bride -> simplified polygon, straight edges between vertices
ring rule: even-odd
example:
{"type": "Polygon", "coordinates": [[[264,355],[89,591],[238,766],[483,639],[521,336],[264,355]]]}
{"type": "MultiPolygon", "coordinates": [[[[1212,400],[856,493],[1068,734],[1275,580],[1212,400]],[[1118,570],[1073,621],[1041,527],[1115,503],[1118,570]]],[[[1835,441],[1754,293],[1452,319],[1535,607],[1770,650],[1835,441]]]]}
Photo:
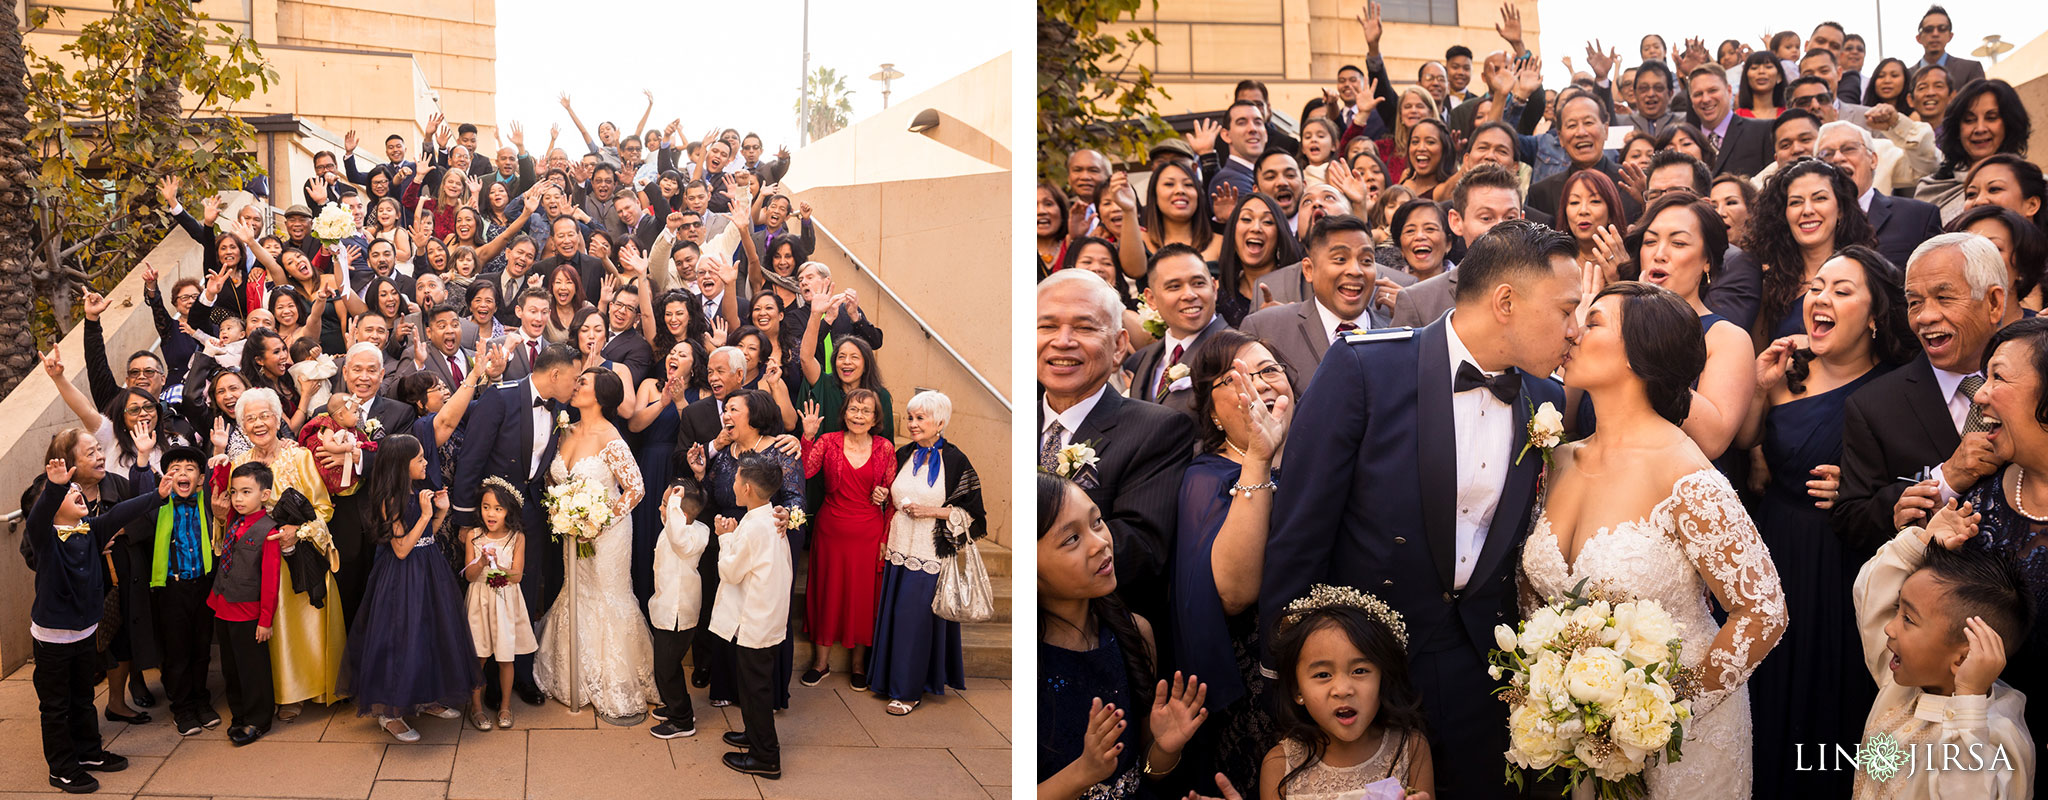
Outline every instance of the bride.
{"type": "MultiPolygon", "coordinates": [[[[613,523],[594,540],[594,556],[584,558],[565,552],[567,567],[563,593],[543,619],[543,632],[535,664],[535,680],[545,692],[577,710],[590,703],[604,721],[626,727],[639,723],[654,692],[652,644],[631,585],[632,511],[645,492],[633,454],[604,411],[617,408],[623,398],[623,384],[609,369],[594,368],[583,371],[569,400],[581,418],[561,436],[557,455],[548,471],[550,485],[564,483],[574,476],[594,480],[610,496],[613,523]]],[[[566,533],[562,546],[573,548],[566,533]]]]}
{"type": "MultiPolygon", "coordinates": [[[[1732,487],[1680,428],[1693,398],[1691,385],[1704,367],[1706,352],[1696,315],[1679,296],[1645,283],[1619,281],[1599,291],[1584,316],[1584,332],[1565,363],[1564,383],[1590,393],[1601,416],[1595,435],[1557,448],[1541,514],[1523,550],[1521,611],[1525,616],[1548,598],[1560,597],[1581,581],[1635,598],[1657,600],[1681,627],[1683,664],[1698,670],[1698,687],[1679,762],[1652,765],[1646,773],[1650,798],[1707,796],[1748,797],[1751,779],[1751,720],[1745,681],[1786,630],[1786,605],[1773,561],[1732,487]],[[1709,610],[1709,596],[1729,612],[1726,623],[1717,625],[1709,610]]],[[[1591,782],[1581,785],[1581,796],[1590,796],[1591,782]]]]}

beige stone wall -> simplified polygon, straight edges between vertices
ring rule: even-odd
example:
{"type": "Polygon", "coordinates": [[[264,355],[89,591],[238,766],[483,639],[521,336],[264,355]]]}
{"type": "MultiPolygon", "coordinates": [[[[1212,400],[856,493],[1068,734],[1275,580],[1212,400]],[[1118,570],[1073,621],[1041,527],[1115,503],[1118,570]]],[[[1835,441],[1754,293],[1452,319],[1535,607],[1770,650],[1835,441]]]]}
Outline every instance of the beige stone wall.
{"type": "MultiPolygon", "coordinates": [[[[2042,35],[2004,55],[1997,64],[1986,64],[1987,77],[2005,80],[2014,86],[2028,109],[2048,108],[2048,35],[2042,35]]],[[[2027,148],[2028,158],[2037,165],[2048,164],[2048,124],[2035,124],[2027,148]]]]}
{"type": "MultiPolygon", "coordinates": [[[[1325,87],[1334,88],[1338,69],[1347,64],[1365,65],[1366,43],[1356,18],[1364,4],[1353,0],[1160,0],[1156,11],[1148,7],[1135,21],[1107,28],[1118,33],[1142,26],[1152,28],[1161,43],[1138,47],[1134,62],[1151,68],[1172,99],[1160,101],[1158,109],[1167,114],[1216,110],[1228,106],[1236,81],[1252,77],[1268,84],[1272,106],[1292,118],[1325,87]]],[[[1386,22],[1381,44],[1387,70],[1397,89],[1413,84],[1417,68],[1426,61],[1440,60],[1446,48],[1462,42],[1480,56],[1506,46],[1493,29],[1500,4],[1486,0],[1458,0],[1458,26],[1386,22]]],[[[1539,35],[1537,3],[1520,3],[1527,42],[1534,45],[1539,35]]]]}

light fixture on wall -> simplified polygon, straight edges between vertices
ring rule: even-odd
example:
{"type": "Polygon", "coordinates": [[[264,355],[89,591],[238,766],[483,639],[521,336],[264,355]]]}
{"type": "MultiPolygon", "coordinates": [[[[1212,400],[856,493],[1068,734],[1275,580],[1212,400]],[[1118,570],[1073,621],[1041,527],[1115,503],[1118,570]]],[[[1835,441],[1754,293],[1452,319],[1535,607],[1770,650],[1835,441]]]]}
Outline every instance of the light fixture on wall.
{"type": "Polygon", "coordinates": [[[908,126],[908,131],[914,133],[924,133],[939,126],[941,118],[936,109],[927,108],[917,114],[908,126]]]}

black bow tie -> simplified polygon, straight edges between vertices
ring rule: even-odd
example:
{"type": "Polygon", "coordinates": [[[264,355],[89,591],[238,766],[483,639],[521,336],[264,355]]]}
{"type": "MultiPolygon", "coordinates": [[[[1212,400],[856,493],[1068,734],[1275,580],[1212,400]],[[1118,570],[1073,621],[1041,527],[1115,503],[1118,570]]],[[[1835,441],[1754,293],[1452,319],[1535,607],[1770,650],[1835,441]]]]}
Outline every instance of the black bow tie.
{"type": "Polygon", "coordinates": [[[1454,378],[1454,393],[1460,393],[1483,387],[1503,403],[1512,405],[1519,396],[1521,385],[1519,378],[1509,370],[1489,377],[1470,361],[1462,362],[1454,378]]]}
{"type": "Polygon", "coordinates": [[[536,396],[533,401],[533,408],[546,408],[548,401],[544,398],[536,396]]]}

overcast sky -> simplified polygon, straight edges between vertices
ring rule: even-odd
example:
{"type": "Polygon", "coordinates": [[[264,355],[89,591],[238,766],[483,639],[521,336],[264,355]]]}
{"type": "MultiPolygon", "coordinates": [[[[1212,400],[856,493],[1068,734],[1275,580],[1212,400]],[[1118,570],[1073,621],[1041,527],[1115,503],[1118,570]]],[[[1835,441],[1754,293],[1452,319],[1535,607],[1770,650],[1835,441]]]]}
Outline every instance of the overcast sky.
{"type": "MultiPolygon", "coordinates": [[[[1639,63],[1638,41],[1645,33],[1661,33],[1675,51],[1688,36],[1704,37],[1710,50],[1724,39],[1737,38],[1760,50],[1762,35],[1792,29],[1804,38],[1823,20],[1839,21],[1852,33],[1861,33],[1871,48],[1866,64],[1872,67],[1885,55],[1899,57],[1910,66],[1922,53],[1914,38],[1919,17],[1927,8],[1928,2],[1787,2],[1783,0],[1697,0],[1693,2],[1629,2],[1626,13],[1616,13],[1619,4],[1602,0],[1542,0],[1540,7],[1540,49],[1550,69],[1562,69],[1557,59],[1569,54],[1583,70],[1586,39],[1595,38],[1621,52],[1625,65],[1639,63]],[[1883,52],[1877,48],[1879,9],[1883,15],[1883,52]]],[[[2018,48],[2048,29],[2048,3],[2013,0],[1950,0],[1940,3],[1952,13],[1955,30],[1948,52],[1965,56],[1982,44],[1984,36],[1995,33],[2018,48]]]]}
{"type": "MultiPolygon", "coordinates": [[[[609,119],[622,127],[636,123],[646,105],[643,89],[654,92],[653,128],[680,117],[687,137],[697,139],[713,126],[760,132],[771,155],[779,143],[798,148],[796,112],[803,46],[803,0],[746,0],[740,3],[649,3],[638,0],[576,0],[572,3],[502,0],[497,3],[497,107],[499,123],[524,122],[529,148],[545,146],[549,123],[562,124],[562,145],[574,155],[576,134],[557,98],[566,90],[594,138],[598,122],[609,119]]],[[[956,0],[890,0],[864,3],[818,0],[810,4],[811,67],[828,66],[847,76],[855,122],[881,109],[881,83],[867,79],[886,61],[906,75],[891,86],[891,101],[903,100],[1022,44],[1031,28],[1028,7],[1021,3],[963,3],[956,0]]]]}

